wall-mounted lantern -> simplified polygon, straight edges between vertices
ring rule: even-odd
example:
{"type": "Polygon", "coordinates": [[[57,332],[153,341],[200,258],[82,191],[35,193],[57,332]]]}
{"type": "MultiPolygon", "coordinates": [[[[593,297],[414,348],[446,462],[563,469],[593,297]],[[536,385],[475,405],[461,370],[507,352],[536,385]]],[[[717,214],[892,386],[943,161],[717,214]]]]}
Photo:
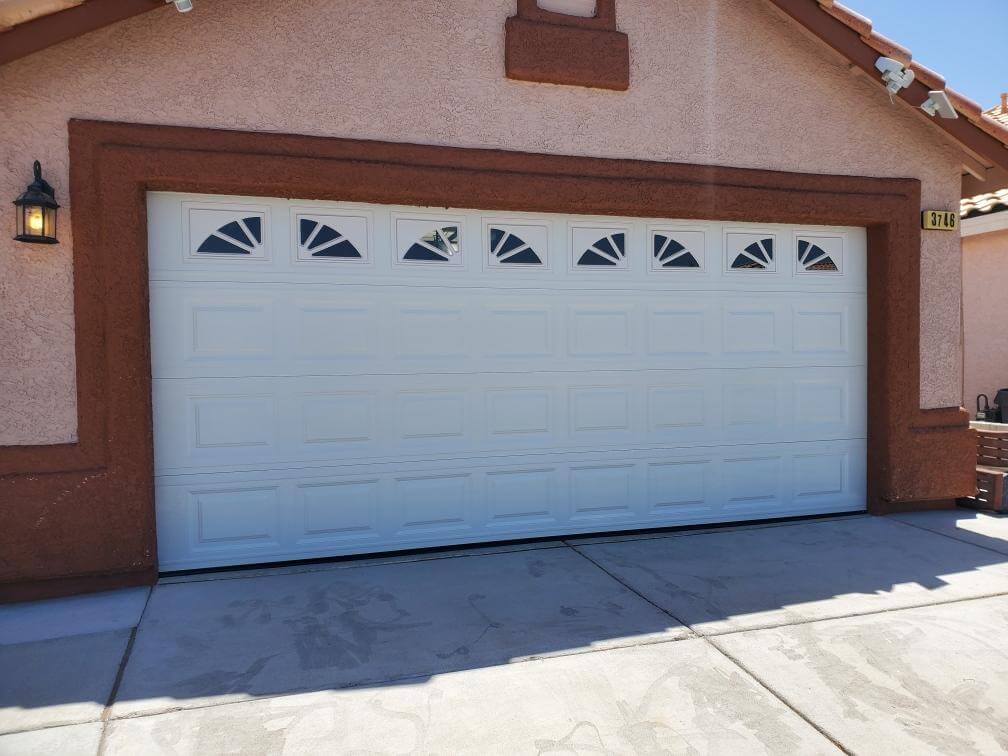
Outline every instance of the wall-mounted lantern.
{"type": "Polygon", "coordinates": [[[15,240],[30,243],[52,244],[59,243],[56,234],[56,218],[59,205],[55,200],[53,187],[41,177],[41,166],[38,160],[33,164],[34,180],[14,202],[17,214],[15,240]]]}

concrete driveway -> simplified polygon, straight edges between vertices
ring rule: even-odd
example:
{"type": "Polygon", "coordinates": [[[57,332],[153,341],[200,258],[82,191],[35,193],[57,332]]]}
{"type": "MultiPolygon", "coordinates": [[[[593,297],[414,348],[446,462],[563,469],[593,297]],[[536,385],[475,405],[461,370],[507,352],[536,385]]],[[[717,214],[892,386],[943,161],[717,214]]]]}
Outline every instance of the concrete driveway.
{"type": "Polygon", "coordinates": [[[0,608],[0,754],[303,753],[743,753],[920,752],[989,753],[1008,751],[1008,519],[960,511],[877,518],[863,516],[708,531],[593,538],[162,580],[155,588],[0,608]]]}

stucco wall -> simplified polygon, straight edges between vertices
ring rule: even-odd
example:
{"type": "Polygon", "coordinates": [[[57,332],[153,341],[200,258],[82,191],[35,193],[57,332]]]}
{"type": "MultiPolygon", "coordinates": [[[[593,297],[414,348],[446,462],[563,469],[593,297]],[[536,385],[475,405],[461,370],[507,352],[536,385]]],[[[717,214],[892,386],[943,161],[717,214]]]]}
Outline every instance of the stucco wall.
{"type": "MultiPolygon", "coordinates": [[[[197,0],[195,12],[182,16],[168,6],[0,68],[0,198],[16,196],[30,177],[31,160],[40,158],[61,202],[67,205],[67,120],[72,117],[270,131],[802,171],[922,179],[924,207],[956,209],[959,196],[959,167],[950,142],[905,105],[892,105],[883,90],[850,73],[846,63],[762,0],[624,0],[618,4],[619,27],[630,35],[631,88],[623,93],[511,82],[503,77],[503,21],[514,12],[514,0],[398,2],[387,0],[197,0]]],[[[75,439],[70,211],[66,206],[60,218],[61,246],[35,249],[0,237],[0,444],[56,443],[75,439]]],[[[921,402],[925,408],[958,404],[961,396],[959,246],[953,235],[930,233],[923,241],[921,402]]]]}
{"type": "Polygon", "coordinates": [[[963,315],[965,339],[964,366],[964,406],[974,411],[977,394],[986,393],[992,402],[997,389],[1008,387],[1008,317],[1005,312],[1008,301],[1008,230],[963,237],[962,241],[963,291],[963,315]]]}

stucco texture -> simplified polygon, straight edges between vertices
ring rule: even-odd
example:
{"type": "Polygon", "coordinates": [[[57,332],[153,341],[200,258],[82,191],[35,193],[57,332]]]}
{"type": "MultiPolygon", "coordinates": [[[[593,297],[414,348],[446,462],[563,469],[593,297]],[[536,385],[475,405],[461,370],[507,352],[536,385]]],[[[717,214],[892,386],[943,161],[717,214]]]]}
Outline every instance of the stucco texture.
{"type": "MultiPolygon", "coordinates": [[[[503,24],[515,11],[513,0],[401,2],[382,0],[197,0],[195,11],[181,16],[170,5],[0,67],[0,197],[15,198],[30,178],[31,161],[39,158],[62,203],[59,247],[35,248],[0,238],[0,445],[73,441],[76,432],[70,218],[68,203],[67,121],[72,117],[306,134],[838,174],[920,178],[925,208],[956,209],[959,200],[960,168],[954,145],[908,106],[892,103],[881,88],[851,73],[846,62],[762,0],[636,0],[618,3],[619,28],[630,36],[632,82],[627,93],[508,81],[503,74],[503,24]]],[[[921,406],[957,406],[961,397],[960,240],[949,234],[925,233],[922,249],[921,406]]]]}
{"type": "Polygon", "coordinates": [[[977,395],[986,393],[992,403],[999,388],[1008,388],[1008,334],[1006,310],[1008,286],[1008,230],[1004,230],[964,237],[962,242],[963,292],[963,315],[965,338],[964,367],[964,405],[973,411],[977,395]]]}

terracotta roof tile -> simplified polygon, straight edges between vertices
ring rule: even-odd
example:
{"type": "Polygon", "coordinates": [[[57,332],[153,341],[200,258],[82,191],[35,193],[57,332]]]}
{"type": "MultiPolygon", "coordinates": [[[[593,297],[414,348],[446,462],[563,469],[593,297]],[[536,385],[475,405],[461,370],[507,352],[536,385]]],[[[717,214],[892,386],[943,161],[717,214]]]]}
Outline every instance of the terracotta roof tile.
{"type": "Polygon", "coordinates": [[[1008,210],[1008,187],[991,193],[982,194],[971,198],[962,199],[960,208],[960,217],[966,219],[1008,210]]]}
{"type": "Polygon", "coordinates": [[[1008,126],[1008,109],[999,104],[999,105],[984,111],[984,115],[1005,126],[1008,126]]]}

